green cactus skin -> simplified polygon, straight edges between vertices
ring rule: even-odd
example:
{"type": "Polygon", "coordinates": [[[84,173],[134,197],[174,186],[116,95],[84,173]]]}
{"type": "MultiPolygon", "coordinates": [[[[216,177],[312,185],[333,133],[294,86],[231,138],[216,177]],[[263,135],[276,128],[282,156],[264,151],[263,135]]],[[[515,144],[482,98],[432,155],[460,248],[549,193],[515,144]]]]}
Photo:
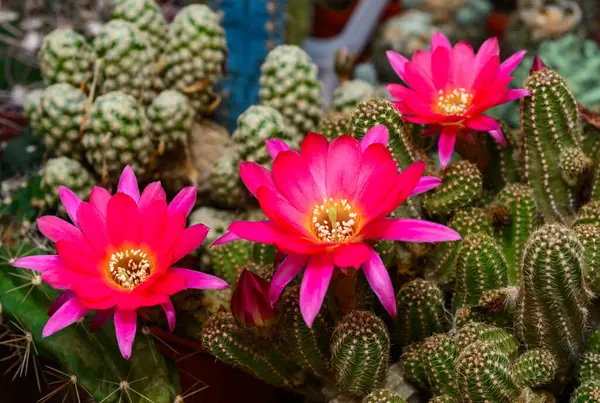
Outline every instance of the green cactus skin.
{"type": "Polygon", "coordinates": [[[475,165],[465,160],[460,160],[450,165],[444,172],[441,185],[425,195],[423,205],[424,209],[431,214],[445,214],[460,210],[470,206],[480,198],[482,194],[482,175],[475,165]]]}
{"type": "Polygon", "coordinates": [[[499,191],[508,185],[520,182],[521,176],[520,168],[521,164],[521,143],[515,130],[511,129],[506,123],[500,121],[500,126],[505,137],[508,145],[504,147],[486,135],[480,138],[484,141],[489,157],[489,162],[484,171],[484,186],[488,189],[499,191]]]}
{"type": "Polygon", "coordinates": [[[593,176],[592,181],[592,185],[591,190],[590,199],[596,201],[600,201],[600,164],[596,164],[598,165],[595,167],[593,176]]]}
{"type": "Polygon", "coordinates": [[[559,166],[561,169],[563,179],[568,185],[573,187],[578,185],[592,166],[592,161],[580,147],[573,147],[562,150],[559,159],[559,166]]]}
{"type": "Polygon", "coordinates": [[[164,18],[161,10],[154,0],[118,0],[114,2],[114,7],[111,14],[111,19],[121,19],[127,21],[136,25],[138,29],[146,34],[153,48],[160,54],[166,45],[168,26],[164,18]]]}
{"type": "Polygon", "coordinates": [[[577,369],[577,378],[580,383],[583,384],[589,381],[596,380],[600,381],[600,353],[592,352],[585,352],[580,358],[577,369]]]}
{"type": "Polygon", "coordinates": [[[455,327],[461,327],[460,323],[473,322],[481,322],[502,328],[509,329],[513,327],[519,288],[515,286],[510,286],[497,289],[484,291],[476,307],[464,307],[459,309],[455,314],[455,327]]]}
{"type": "Polygon", "coordinates": [[[404,347],[401,358],[404,365],[406,379],[413,384],[421,389],[426,389],[428,383],[427,376],[421,357],[422,343],[416,343],[404,347]]]}
{"type": "Polygon", "coordinates": [[[370,84],[361,80],[356,79],[349,81],[343,83],[334,90],[331,110],[344,113],[351,113],[359,102],[369,99],[375,95],[375,88],[370,84]]]}
{"type": "Polygon", "coordinates": [[[270,106],[278,110],[291,125],[296,128],[296,132],[303,138],[308,133],[316,129],[322,114],[323,101],[321,91],[321,84],[318,78],[318,68],[302,48],[292,45],[279,45],[269,52],[265,61],[261,67],[259,98],[259,104],[270,106]]]}
{"type": "Polygon", "coordinates": [[[600,354],[600,329],[596,329],[588,338],[586,341],[585,346],[585,352],[591,352],[600,354]]]}
{"type": "Polygon", "coordinates": [[[584,272],[586,283],[594,294],[600,294],[600,226],[593,224],[580,224],[573,227],[573,230],[576,234],[580,242],[583,247],[584,253],[585,272],[584,272]]]}
{"type": "Polygon", "coordinates": [[[214,315],[205,323],[202,334],[202,341],[205,348],[213,355],[220,360],[233,366],[237,366],[269,384],[279,387],[290,387],[292,383],[292,375],[281,355],[271,349],[260,348],[252,342],[252,336],[236,325],[235,320],[229,313],[220,312],[214,315]]]}
{"type": "Polygon", "coordinates": [[[53,208],[59,206],[59,201],[58,186],[65,186],[72,190],[78,196],[83,200],[88,197],[96,181],[92,176],[78,161],[66,157],[50,158],[44,166],[41,181],[41,186],[45,192],[45,196],[46,207],[53,208]]]}
{"type": "Polygon", "coordinates": [[[111,181],[116,181],[126,165],[130,165],[138,177],[144,178],[152,164],[154,149],[150,133],[149,122],[143,110],[133,97],[122,92],[112,92],[97,98],[91,108],[84,124],[86,133],[83,140],[87,160],[91,164],[98,175],[104,175],[105,168],[111,181]]]}
{"type": "Polygon", "coordinates": [[[525,185],[519,184],[511,184],[504,188],[497,196],[497,204],[506,208],[509,225],[501,226],[498,231],[498,240],[501,246],[508,265],[508,283],[511,285],[517,285],[520,277],[520,266],[527,239],[533,231],[537,222],[537,211],[532,189],[525,185]]]}
{"type": "Polygon", "coordinates": [[[232,154],[226,154],[217,159],[209,178],[212,191],[210,195],[214,202],[220,206],[233,209],[243,207],[249,196],[245,186],[239,176],[238,164],[239,158],[236,153],[232,154]]]}
{"type": "Polygon", "coordinates": [[[293,143],[292,139],[298,138],[294,131],[277,110],[269,106],[261,105],[252,105],[237,118],[237,127],[232,135],[232,139],[237,146],[239,154],[240,161],[249,161],[261,164],[270,164],[272,159],[266,148],[266,140],[278,138],[286,142],[291,148],[296,149],[298,145],[293,143]]]}
{"type": "Polygon", "coordinates": [[[444,304],[444,294],[435,283],[420,279],[416,279],[402,286],[396,297],[399,315],[397,332],[401,346],[403,346],[418,342],[436,333],[443,333],[449,328],[449,321],[444,304]]]}
{"type": "Polygon", "coordinates": [[[159,149],[163,148],[167,151],[180,147],[186,144],[188,136],[194,121],[194,111],[185,96],[179,92],[174,90],[165,90],[158,95],[152,102],[147,110],[147,115],[150,122],[153,138],[159,149]]]}
{"type": "Polygon", "coordinates": [[[293,360],[305,370],[318,377],[326,379],[330,377],[332,368],[330,361],[330,342],[331,331],[325,314],[326,308],[322,308],[311,328],[307,326],[300,312],[299,299],[299,286],[289,287],[283,295],[281,304],[283,312],[283,328],[282,341],[293,358],[293,360]]]}
{"type": "Polygon", "coordinates": [[[576,357],[580,349],[582,335],[588,315],[589,297],[584,278],[585,268],[583,248],[574,232],[558,224],[547,224],[532,234],[526,246],[523,261],[523,280],[517,303],[517,311],[516,330],[528,349],[540,347],[546,348],[554,354],[561,367],[567,368],[569,363],[576,357]]]}
{"type": "Polygon", "coordinates": [[[570,403],[596,403],[600,401],[600,381],[593,380],[587,382],[583,384],[577,389],[575,391],[571,397],[570,403]]]}
{"type": "Polygon", "coordinates": [[[492,237],[483,233],[475,233],[465,237],[458,252],[456,267],[456,278],[455,293],[452,302],[452,311],[454,312],[461,307],[477,305],[481,296],[484,291],[500,288],[507,285],[508,265],[500,248],[492,237]]]}
{"type": "Polygon", "coordinates": [[[349,124],[351,115],[347,113],[335,112],[329,112],[320,120],[317,132],[325,136],[329,142],[342,135],[346,134],[351,135],[351,130],[349,124]]]}
{"type": "Polygon", "coordinates": [[[508,357],[500,351],[484,341],[476,341],[463,349],[456,361],[456,371],[458,383],[458,393],[462,401],[471,403],[480,402],[511,403],[516,401],[520,394],[520,390],[513,375],[508,357]]]}
{"type": "Polygon", "coordinates": [[[45,36],[37,56],[44,82],[48,86],[58,83],[66,83],[78,88],[83,84],[87,84],[91,79],[95,57],[93,50],[87,43],[85,38],[73,30],[68,28],[59,28],[45,36]]]}
{"type": "Polygon", "coordinates": [[[484,341],[491,347],[496,349],[503,353],[510,361],[517,357],[519,348],[519,343],[512,334],[505,330],[488,324],[472,322],[467,324],[459,329],[455,335],[456,343],[459,350],[462,350],[472,343],[478,341],[484,341]]]}
{"type": "Polygon", "coordinates": [[[535,349],[527,352],[520,356],[514,363],[512,368],[517,384],[521,387],[525,387],[536,388],[549,383],[554,379],[557,369],[557,363],[554,357],[548,350],[542,349],[535,349]]]}
{"type": "Polygon", "coordinates": [[[567,224],[574,211],[577,198],[575,192],[563,178],[564,172],[557,162],[561,161],[561,156],[575,152],[566,150],[581,147],[582,137],[577,105],[575,100],[569,91],[564,79],[557,72],[547,69],[543,69],[531,74],[525,83],[525,88],[531,91],[532,95],[522,99],[521,118],[525,142],[525,170],[528,182],[532,188],[538,207],[547,219],[554,219],[567,224]]]}
{"type": "Polygon", "coordinates": [[[333,370],[335,378],[341,388],[352,394],[363,396],[381,385],[387,373],[390,348],[390,341],[387,329],[383,321],[370,312],[355,310],[346,315],[336,326],[333,332],[331,345],[333,370]]]}
{"type": "Polygon", "coordinates": [[[458,400],[448,395],[442,395],[431,398],[428,402],[429,403],[458,403],[458,400]]]}
{"type": "Polygon", "coordinates": [[[363,399],[362,403],[406,403],[406,400],[399,395],[389,390],[383,389],[379,389],[381,390],[376,390],[372,392],[363,399]]]}
{"type": "Polygon", "coordinates": [[[233,287],[237,281],[238,276],[241,272],[240,269],[249,261],[251,254],[251,243],[246,241],[240,241],[236,242],[232,242],[210,248],[208,252],[213,271],[215,275],[225,280],[233,287]]]}
{"type": "Polygon", "coordinates": [[[455,361],[458,356],[459,352],[456,340],[447,334],[436,334],[426,339],[422,344],[420,355],[421,355],[422,365],[425,371],[430,389],[433,395],[439,395],[446,394],[452,396],[456,395],[457,389],[456,378],[455,361]]]}
{"type": "Polygon", "coordinates": [[[579,209],[578,213],[573,222],[572,226],[575,228],[580,225],[589,224],[600,225],[600,201],[593,200],[588,203],[584,205],[579,209]]]}

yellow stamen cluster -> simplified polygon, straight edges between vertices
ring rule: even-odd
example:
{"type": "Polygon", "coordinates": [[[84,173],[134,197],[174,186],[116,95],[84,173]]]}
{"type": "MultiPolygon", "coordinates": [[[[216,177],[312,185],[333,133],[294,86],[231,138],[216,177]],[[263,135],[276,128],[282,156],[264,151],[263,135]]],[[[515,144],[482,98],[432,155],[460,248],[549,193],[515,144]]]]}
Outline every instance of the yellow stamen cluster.
{"type": "Polygon", "coordinates": [[[131,290],[146,280],[151,273],[151,264],[146,253],[139,249],[129,249],[117,252],[111,255],[109,263],[109,272],[112,280],[118,285],[123,288],[131,290]]]}
{"type": "Polygon", "coordinates": [[[462,88],[458,88],[446,94],[443,90],[439,90],[439,94],[437,106],[438,112],[447,115],[459,115],[465,113],[470,106],[473,98],[472,94],[468,93],[466,89],[462,88]]]}
{"type": "Polygon", "coordinates": [[[312,227],[316,236],[320,241],[327,242],[342,242],[347,241],[355,234],[357,213],[354,212],[351,206],[346,199],[336,200],[331,198],[324,199],[322,204],[315,206],[312,215],[312,227]]]}

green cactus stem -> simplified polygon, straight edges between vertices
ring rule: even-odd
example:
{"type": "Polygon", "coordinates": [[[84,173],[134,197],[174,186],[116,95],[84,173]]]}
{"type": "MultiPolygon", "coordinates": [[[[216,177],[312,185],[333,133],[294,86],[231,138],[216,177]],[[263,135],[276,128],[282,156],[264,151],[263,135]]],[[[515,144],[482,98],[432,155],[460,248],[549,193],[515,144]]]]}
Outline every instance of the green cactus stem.
{"type": "Polygon", "coordinates": [[[455,361],[458,356],[459,352],[456,340],[447,334],[436,334],[426,339],[422,344],[420,355],[421,355],[422,365],[425,371],[430,388],[433,395],[439,395],[446,394],[451,396],[455,396],[457,391],[455,361]]]}
{"type": "Polygon", "coordinates": [[[596,294],[600,294],[600,226],[595,224],[581,224],[573,227],[573,230],[576,234],[583,248],[584,253],[583,257],[585,270],[584,272],[586,282],[590,289],[596,294]]]}
{"type": "Polygon", "coordinates": [[[444,395],[446,394],[434,397],[427,402],[429,403],[458,403],[458,400],[451,396],[447,395],[444,395]]]}
{"type": "Polygon", "coordinates": [[[600,201],[593,200],[588,203],[584,205],[579,209],[578,213],[573,222],[573,228],[585,224],[589,224],[600,225],[600,201]]]}
{"type": "Polygon", "coordinates": [[[554,379],[557,369],[557,363],[555,358],[548,350],[542,349],[533,349],[520,356],[514,363],[512,367],[517,383],[521,387],[525,387],[536,388],[549,383],[554,379]]]}
{"type": "Polygon", "coordinates": [[[428,383],[427,376],[421,357],[422,343],[416,343],[404,347],[401,358],[404,365],[406,379],[416,386],[422,389],[426,389],[428,383]]]}
{"type": "Polygon", "coordinates": [[[577,378],[580,383],[585,383],[592,380],[596,380],[600,381],[600,353],[592,352],[585,352],[580,358],[577,369],[577,378]]]}
{"type": "Polygon", "coordinates": [[[481,137],[485,144],[489,157],[489,162],[485,168],[484,173],[484,186],[489,190],[499,191],[509,184],[514,184],[520,182],[521,176],[520,168],[521,162],[522,145],[518,133],[503,122],[500,122],[500,126],[508,143],[506,148],[486,135],[481,137]]]}
{"type": "Polygon", "coordinates": [[[342,135],[346,134],[351,135],[351,129],[349,124],[351,115],[347,113],[337,112],[329,112],[320,120],[319,124],[318,133],[319,133],[326,137],[329,142],[336,138],[342,135]]]}
{"type": "Polygon", "coordinates": [[[507,331],[501,328],[493,326],[488,324],[472,322],[467,324],[459,329],[454,336],[459,350],[462,350],[472,343],[478,341],[483,341],[492,347],[500,351],[511,360],[517,357],[519,348],[519,344],[515,337],[507,331]]]}
{"type": "Polygon", "coordinates": [[[381,390],[376,390],[372,392],[363,399],[362,403],[406,403],[406,400],[400,395],[389,390],[383,389],[379,389],[381,390]]]}
{"type": "Polygon", "coordinates": [[[595,403],[600,401],[600,381],[596,380],[592,380],[583,384],[577,389],[575,391],[571,397],[570,403],[595,403]]]}
{"type": "Polygon", "coordinates": [[[251,255],[251,243],[246,241],[238,241],[216,246],[209,249],[208,253],[213,271],[217,276],[227,281],[233,288],[241,271],[240,269],[247,263],[251,255]]]}

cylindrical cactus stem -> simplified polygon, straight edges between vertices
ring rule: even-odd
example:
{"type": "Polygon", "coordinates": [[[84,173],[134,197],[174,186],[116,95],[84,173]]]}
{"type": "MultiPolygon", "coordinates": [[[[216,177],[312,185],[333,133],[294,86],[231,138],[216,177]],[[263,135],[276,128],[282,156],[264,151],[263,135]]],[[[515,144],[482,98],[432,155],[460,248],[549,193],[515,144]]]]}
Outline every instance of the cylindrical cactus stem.
{"type": "Polygon", "coordinates": [[[514,363],[512,367],[518,386],[523,387],[536,388],[549,383],[554,379],[557,369],[557,363],[552,353],[545,349],[533,349],[520,356],[514,363]]]}
{"type": "Polygon", "coordinates": [[[444,172],[441,185],[425,195],[423,203],[425,210],[431,214],[445,214],[460,210],[470,206],[482,196],[482,175],[476,166],[468,161],[464,160],[460,160],[449,166],[444,172]]]}
{"type": "Polygon", "coordinates": [[[600,353],[592,352],[585,352],[580,358],[577,368],[577,377],[578,381],[582,384],[587,382],[591,380],[596,380],[600,381],[600,353]]]}
{"type": "Polygon", "coordinates": [[[445,394],[443,395],[435,396],[428,401],[428,403],[458,403],[458,400],[451,396],[445,394]]]}
{"type": "Polygon", "coordinates": [[[386,389],[380,389],[372,392],[363,399],[362,403],[406,403],[406,400],[398,394],[386,389]]]}
{"type": "Polygon", "coordinates": [[[523,279],[517,303],[517,312],[516,329],[527,348],[545,347],[552,352],[562,368],[567,369],[569,364],[577,357],[582,341],[582,337],[588,315],[589,297],[584,277],[585,271],[584,252],[575,232],[557,224],[547,224],[532,234],[526,246],[523,261],[523,279]]]}
{"type": "Polygon", "coordinates": [[[363,396],[381,385],[387,373],[390,348],[390,341],[387,329],[383,321],[373,314],[367,311],[355,310],[346,315],[337,325],[334,330],[331,344],[333,369],[336,380],[341,388],[352,394],[363,396]]]}
{"type": "Polygon", "coordinates": [[[421,346],[421,357],[423,368],[424,368],[431,391],[435,395],[447,394],[451,396],[455,396],[457,389],[456,378],[455,361],[458,356],[459,352],[456,340],[447,334],[436,334],[426,339],[421,346]]]}
{"type": "Polygon", "coordinates": [[[595,403],[600,401],[600,380],[592,380],[583,384],[577,389],[575,391],[571,397],[569,403],[595,403]]]}
{"type": "Polygon", "coordinates": [[[583,257],[585,270],[584,272],[586,283],[594,294],[600,294],[600,225],[594,224],[581,224],[573,227],[573,230],[576,234],[583,247],[584,254],[583,257]]]}
{"type": "Polygon", "coordinates": [[[283,296],[281,304],[283,311],[283,331],[281,339],[287,350],[291,354],[294,361],[305,370],[321,378],[327,378],[331,375],[330,352],[329,340],[332,333],[324,313],[327,309],[323,307],[310,328],[307,326],[301,314],[299,303],[299,286],[294,286],[287,290],[283,296]]]}
{"type": "Polygon", "coordinates": [[[216,246],[208,250],[208,256],[214,272],[217,276],[224,279],[233,287],[241,273],[241,269],[251,258],[252,246],[253,245],[246,241],[238,241],[216,246]]]}
{"type": "Polygon", "coordinates": [[[499,241],[507,261],[508,267],[508,284],[517,286],[520,275],[520,266],[526,242],[529,236],[533,231],[537,221],[537,211],[532,189],[526,185],[518,184],[511,184],[504,188],[498,195],[496,200],[496,204],[506,209],[508,225],[499,227],[499,241]]]}
{"type": "Polygon", "coordinates": [[[484,291],[500,288],[507,285],[508,266],[503,254],[494,239],[489,235],[481,233],[475,233],[464,238],[460,249],[458,253],[456,269],[456,281],[455,292],[452,303],[453,312],[462,307],[477,305],[484,291]]]}
{"type": "Polygon", "coordinates": [[[519,348],[519,344],[515,337],[507,331],[501,328],[482,323],[473,322],[465,325],[456,332],[455,337],[457,346],[460,351],[472,343],[478,341],[484,341],[490,346],[497,349],[505,355],[511,360],[517,357],[519,348]]]}
{"type": "Polygon", "coordinates": [[[589,224],[600,225],[600,201],[593,200],[586,204],[581,207],[578,212],[572,224],[573,228],[583,224],[589,224]]]}
{"type": "Polygon", "coordinates": [[[213,356],[230,365],[240,367],[251,374],[274,386],[281,387],[289,387],[292,383],[292,376],[286,363],[280,355],[265,349],[253,342],[252,336],[238,327],[232,315],[223,311],[214,315],[205,323],[202,334],[202,341],[204,346],[213,356]]]}
{"type": "Polygon", "coordinates": [[[513,375],[508,357],[499,350],[484,341],[477,341],[467,346],[460,354],[456,362],[456,370],[459,396],[463,402],[479,402],[512,403],[516,401],[520,394],[520,390],[513,375]]]}
{"type": "Polygon", "coordinates": [[[422,389],[426,389],[428,384],[427,375],[421,359],[421,355],[422,343],[416,343],[404,347],[401,358],[404,365],[406,379],[414,385],[422,389]]]}
{"type": "Polygon", "coordinates": [[[508,144],[504,146],[495,141],[485,134],[482,138],[485,143],[489,158],[489,162],[484,171],[484,186],[488,189],[492,190],[496,192],[511,184],[520,182],[521,174],[520,170],[522,153],[522,145],[515,130],[511,128],[504,122],[499,122],[508,144]]]}
{"type": "Polygon", "coordinates": [[[447,331],[450,323],[444,304],[444,294],[436,284],[432,282],[420,279],[416,279],[402,286],[397,296],[398,314],[397,335],[402,346],[421,341],[435,333],[442,333],[447,331]]]}
{"type": "Polygon", "coordinates": [[[528,182],[532,188],[538,207],[547,219],[554,219],[564,223],[569,222],[577,201],[576,191],[564,180],[564,173],[569,178],[574,172],[570,163],[567,163],[567,155],[574,152],[565,150],[581,148],[582,136],[577,103],[569,91],[565,80],[555,71],[544,68],[531,74],[525,83],[525,88],[532,92],[531,96],[523,98],[521,102],[522,107],[521,118],[525,142],[525,169],[528,182]],[[562,155],[565,164],[560,164],[562,155]]]}
{"type": "MultiPolygon", "coordinates": [[[[481,322],[493,325],[498,327],[512,329],[514,322],[514,318],[516,310],[516,304],[519,292],[519,288],[514,286],[508,286],[497,289],[485,291],[482,295],[477,306],[473,307],[463,307],[456,312],[455,316],[460,317],[459,313],[464,316],[466,314],[459,311],[466,310],[471,312],[467,321],[481,322]]],[[[456,327],[461,327],[457,322],[456,327]]]]}

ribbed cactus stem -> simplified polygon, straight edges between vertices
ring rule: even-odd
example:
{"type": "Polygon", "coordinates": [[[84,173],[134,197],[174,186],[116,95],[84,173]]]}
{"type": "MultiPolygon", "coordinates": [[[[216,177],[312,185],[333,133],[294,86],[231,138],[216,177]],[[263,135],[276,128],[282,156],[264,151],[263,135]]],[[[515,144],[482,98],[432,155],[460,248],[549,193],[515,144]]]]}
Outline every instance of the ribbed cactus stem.
{"type": "Polygon", "coordinates": [[[527,348],[544,347],[554,354],[561,366],[565,366],[576,357],[580,349],[583,331],[588,317],[589,297],[584,278],[585,270],[584,253],[583,248],[574,232],[558,224],[547,224],[532,234],[526,246],[523,261],[523,280],[517,303],[517,314],[516,329],[527,348]]]}
{"type": "Polygon", "coordinates": [[[488,189],[499,191],[505,186],[519,182],[521,174],[520,170],[522,145],[519,137],[515,131],[503,122],[499,123],[507,141],[507,146],[502,145],[492,139],[487,135],[483,137],[489,156],[489,162],[484,171],[484,186],[488,189]]]}
{"type": "Polygon", "coordinates": [[[567,87],[565,80],[555,71],[548,69],[542,69],[531,74],[525,84],[525,88],[531,91],[531,95],[522,100],[521,118],[525,142],[525,169],[528,182],[532,188],[540,211],[549,219],[559,220],[564,223],[569,221],[574,211],[577,200],[576,193],[564,179],[566,175],[569,180],[575,166],[567,162],[568,156],[577,153],[576,149],[581,147],[582,137],[577,104],[567,87]],[[560,164],[561,156],[565,164],[560,164]]]}
{"type": "Polygon", "coordinates": [[[442,333],[446,331],[449,325],[449,321],[444,304],[444,294],[435,283],[420,279],[416,279],[402,286],[397,296],[398,314],[398,337],[402,346],[418,342],[435,333],[442,333]]]}
{"type": "Polygon", "coordinates": [[[383,389],[379,389],[381,390],[376,390],[372,392],[363,399],[362,403],[406,403],[406,400],[400,395],[389,390],[383,389]]]}
{"type": "Polygon", "coordinates": [[[574,228],[580,225],[585,224],[591,224],[600,225],[600,201],[593,200],[586,204],[582,206],[579,210],[577,215],[574,220],[572,225],[574,228]]]}
{"type": "Polygon", "coordinates": [[[225,280],[233,287],[241,273],[241,269],[250,258],[252,245],[246,241],[238,241],[216,246],[208,250],[208,254],[213,271],[219,277],[225,280]]]}
{"type": "Polygon", "coordinates": [[[422,389],[426,389],[428,382],[421,356],[422,343],[416,343],[404,347],[401,358],[404,365],[406,379],[413,384],[422,389]]]}
{"type": "Polygon", "coordinates": [[[382,384],[388,369],[390,342],[387,329],[383,321],[370,312],[357,310],[349,313],[338,323],[334,330],[331,344],[333,369],[336,380],[341,388],[353,394],[360,395],[365,395],[382,384]]]}
{"type": "Polygon", "coordinates": [[[456,340],[446,334],[436,334],[424,340],[421,349],[421,359],[431,391],[434,395],[443,394],[454,396],[457,390],[456,378],[455,361],[458,356],[459,352],[456,340]]]}
{"type": "Polygon", "coordinates": [[[519,343],[512,334],[505,330],[488,324],[472,322],[465,325],[456,332],[455,337],[458,349],[462,350],[472,343],[478,341],[484,341],[491,347],[500,351],[510,359],[516,358],[519,348],[519,343]]]}
{"type": "Polygon", "coordinates": [[[594,294],[600,294],[600,225],[594,224],[581,224],[573,227],[573,230],[576,234],[578,239],[583,247],[584,252],[583,256],[585,271],[584,271],[586,283],[594,294]]]}
{"type": "Polygon", "coordinates": [[[600,381],[596,380],[591,380],[581,385],[573,394],[570,399],[570,403],[595,403],[600,401],[600,381]]]}
{"type": "Polygon", "coordinates": [[[441,395],[434,397],[427,402],[429,403],[458,403],[459,401],[453,397],[448,395],[441,395]]]}
{"type": "Polygon", "coordinates": [[[319,125],[317,132],[323,135],[330,141],[342,135],[346,134],[351,135],[351,130],[349,124],[351,115],[349,113],[335,112],[329,112],[320,120],[319,125]]]}
{"type": "Polygon", "coordinates": [[[514,363],[512,367],[517,383],[521,387],[525,387],[536,388],[549,383],[554,379],[557,369],[557,363],[555,358],[548,350],[542,349],[533,349],[520,356],[514,363]]]}
{"type": "Polygon", "coordinates": [[[580,383],[585,383],[592,380],[596,380],[600,381],[600,353],[594,352],[585,352],[581,357],[578,363],[577,372],[577,378],[580,383]]]}

